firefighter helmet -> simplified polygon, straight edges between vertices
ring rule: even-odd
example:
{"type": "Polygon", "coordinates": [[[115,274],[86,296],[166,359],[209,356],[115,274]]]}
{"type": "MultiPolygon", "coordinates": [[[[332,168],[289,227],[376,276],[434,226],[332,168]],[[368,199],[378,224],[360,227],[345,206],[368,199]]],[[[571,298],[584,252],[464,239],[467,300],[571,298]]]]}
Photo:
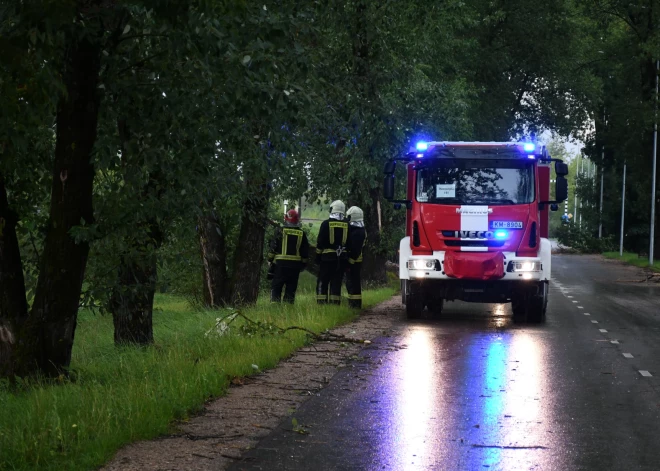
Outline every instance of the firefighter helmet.
{"type": "Polygon", "coordinates": [[[364,219],[363,215],[363,211],[358,207],[357,206],[353,206],[348,209],[346,215],[351,218],[350,219],[351,222],[362,222],[364,219]]]}
{"type": "Polygon", "coordinates": [[[332,214],[339,213],[343,215],[345,214],[345,205],[342,201],[338,200],[336,200],[331,203],[330,208],[330,213],[332,214]]]}
{"type": "Polygon", "coordinates": [[[291,209],[286,213],[284,218],[287,223],[294,224],[292,225],[298,224],[299,220],[299,216],[298,212],[294,209],[291,209]]]}

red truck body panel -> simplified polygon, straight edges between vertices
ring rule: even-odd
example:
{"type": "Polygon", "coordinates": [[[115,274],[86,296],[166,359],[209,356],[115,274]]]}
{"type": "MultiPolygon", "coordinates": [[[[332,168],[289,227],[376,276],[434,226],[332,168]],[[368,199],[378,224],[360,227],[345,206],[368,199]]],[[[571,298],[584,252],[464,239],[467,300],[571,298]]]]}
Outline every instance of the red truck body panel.
{"type": "MultiPolygon", "coordinates": [[[[548,238],[549,208],[547,204],[540,208],[539,202],[550,200],[550,163],[534,159],[535,197],[531,203],[508,205],[485,205],[481,206],[426,203],[416,200],[417,189],[416,184],[417,179],[416,160],[407,164],[407,199],[412,202],[411,208],[407,210],[406,227],[406,235],[411,237],[411,248],[414,255],[426,255],[436,251],[487,252],[515,252],[521,256],[537,256],[541,236],[548,238]],[[522,228],[507,229],[507,237],[501,240],[492,240],[480,247],[468,239],[493,239],[493,221],[522,221],[522,228]],[[415,226],[419,244],[414,243],[415,226]]],[[[487,147],[492,144],[469,143],[471,147],[487,147]]]]}

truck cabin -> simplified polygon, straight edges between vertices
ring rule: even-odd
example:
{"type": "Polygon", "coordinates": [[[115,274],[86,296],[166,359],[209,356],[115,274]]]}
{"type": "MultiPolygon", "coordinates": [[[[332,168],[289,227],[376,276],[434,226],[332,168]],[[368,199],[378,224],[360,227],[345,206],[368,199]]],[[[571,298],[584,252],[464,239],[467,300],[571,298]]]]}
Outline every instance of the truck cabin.
{"type": "Polygon", "coordinates": [[[533,143],[505,142],[419,142],[402,157],[390,160],[385,167],[384,198],[406,208],[406,236],[399,244],[399,277],[402,283],[402,298],[410,317],[418,317],[424,305],[439,313],[444,300],[458,300],[479,302],[513,302],[515,312],[524,312],[535,318],[544,317],[550,271],[550,244],[548,239],[549,210],[557,210],[557,204],[567,198],[567,164],[551,158],[544,146],[533,143]],[[395,199],[395,170],[398,161],[405,163],[407,178],[406,199],[395,199]],[[550,198],[550,166],[554,160],[556,177],[554,200],[550,198]]]}
{"type": "Polygon", "coordinates": [[[407,207],[406,235],[410,236],[413,253],[425,253],[438,250],[511,251],[530,257],[537,252],[540,238],[548,236],[548,209],[556,209],[556,203],[565,199],[567,183],[564,177],[567,173],[564,162],[556,161],[556,201],[550,201],[550,164],[552,160],[545,147],[534,143],[502,142],[418,142],[404,157],[387,162],[385,173],[385,198],[394,200],[394,169],[397,161],[403,161],[407,167],[407,184],[406,199],[394,201],[407,207]]]}

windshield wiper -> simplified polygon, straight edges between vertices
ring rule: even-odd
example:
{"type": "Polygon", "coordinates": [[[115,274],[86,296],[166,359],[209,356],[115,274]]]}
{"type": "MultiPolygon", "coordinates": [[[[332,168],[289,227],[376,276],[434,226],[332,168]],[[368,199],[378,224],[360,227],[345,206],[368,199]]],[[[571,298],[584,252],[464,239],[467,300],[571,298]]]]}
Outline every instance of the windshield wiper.
{"type": "Polygon", "coordinates": [[[482,200],[475,200],[470,202],[470,204],[508,204],[513,205],[517,203],[512,200],[508,199],[484,199],[482,200]]]}
{"type": "Polygon", "coordinates": [[[436,204],[466,204],[459,198],[434,198],[433,197],[432,202],[436,204]]]}

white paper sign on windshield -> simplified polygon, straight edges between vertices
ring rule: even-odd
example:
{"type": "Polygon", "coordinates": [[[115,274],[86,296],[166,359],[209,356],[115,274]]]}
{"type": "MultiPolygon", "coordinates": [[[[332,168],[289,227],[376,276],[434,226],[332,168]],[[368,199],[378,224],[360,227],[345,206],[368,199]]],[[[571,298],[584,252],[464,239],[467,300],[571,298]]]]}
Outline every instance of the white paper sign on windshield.
{"type": "Polygon", "coordinates": [[[456,183],[452,183],[450,184],[436,184],[436,198],[456,198],[456,183]]]}

